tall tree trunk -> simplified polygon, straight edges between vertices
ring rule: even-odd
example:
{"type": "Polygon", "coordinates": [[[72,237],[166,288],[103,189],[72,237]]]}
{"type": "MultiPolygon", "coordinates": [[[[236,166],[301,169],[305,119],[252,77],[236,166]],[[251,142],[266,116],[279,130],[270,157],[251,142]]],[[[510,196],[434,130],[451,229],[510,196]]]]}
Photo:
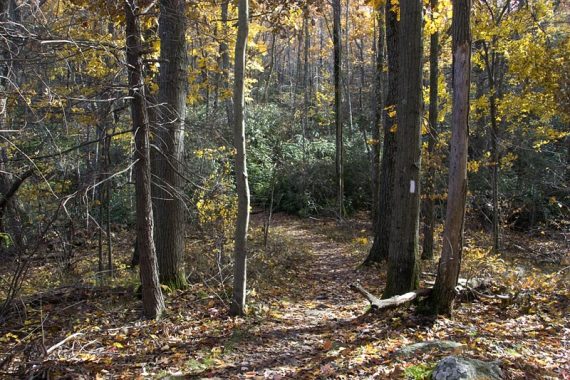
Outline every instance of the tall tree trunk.
{"type": "Polygon", "coordinates": [[[391,204],[392,210],[391,216],[392,220],[388,261],[387,282],[384,297],[388,298],[394,295],[406,293],[416,288],[418,284],[418,241],[420,194],[419,179],[421,160],[421,85],[422,81],[421,70],[422,44],[422,5],[420,0],[408,0],[400,3],[400,29],[401,33],[398,47],[400,51],[399,62],[400,69],[404,74],[399,79],[397,112],[398,116],[398,123],[396,133],[397,150],[395,164],[395,178],[391,204]]]}
{"type": "MultiPolygon", "coordinates": [[[[439,34],[437,31],[430,36],[430,79],[429,108],[428,155],[428,170],[425,183],[426,187],[424,192],[425,196],[423,218],[424,219],[422,259],[429,259],[433,258],[434,231],[435,218],[434,211],[434,184],[435,170],[433,157],[437,140],[438,102],[438,79],[439,73],[438,66],[439,34]]],[[[434,13],[437,6],[437,0],[431,0],[431,8],[434,13]]]]}
{"type": "Polygon", "coordinates": [[[376,263],[387,259],[389,253],[392,216],[392,197],[395,175],[395,157],[397,148],[396,135],[397,118],[396,105],[398,99],[399,53],[398,43],[399,39],[399,22],[396,14],[392,9],[392,4],[388,2],[385,9],[386,27],[386,40],[388,71],[388,85],[384,110],[384,132],[380,181],[375,239],[365,263],[366,264],[376,263]]]}
{"type": "Polygon", "coordinates": [[[247,235],[249,223],[250,196],[247,171],[245,125],[244,114],[245,105],[244,96],[244,87],[248,32],[249,34],[249,0],[239,0],[238,33],[235,52],[234,99],[234,144],[236,151],[236,186],[238,198],[238,210],[235,234],[235,255],[233,289],[233,296],[230,311],[231,315],[244,315],[246,296],[247,262],[247,235]]]}
{"type": "Polygon", "coordinates": [[[467,187],[468,124],[471,58],[470,15],[471,0],[455,0],[453,4],[452,37],[453,53],[453,99],[452,122],[452,136],[449,169],[449,181],[447,206],[442,254],[439,264],[435,286],[430,298],[432,310],[435,314],[450,314],[456,293],[455,289],[459,276],[463,244],[463,232],[467,187]]]}
{"type": "Polygon", "coordinates": [[[154,195],[156,200],[156,244],[161,282],[172,288],[182,288],[186,286],[186,280],[184,266],[185,236],[185,219],[184,204],[181,196],[183,183],[181,175],[184,148],[184,127],[186,112],[187,65],[185,31],[186,27],[185,12],[185,0],[160,0],[159,34],[161,41],[159,83],[159,102],[161,106],[159,118],[160,123],[157,144],[162,153],[158,157],[156,176],[161,180],[159,191],[154,195]]]}
{"type": "MultiPolygon", "coordinates": [[[[303,26],[304,46],[303,71],[303,105],[302,128],[302,139],[303,161],[303,170],[306,170],[306,145],[308,124],[309,104],[309,62],[310,40],[309,20],[308,9],[305,10],[303,26]]],[[[301,188],[304,193],[304,186],[305,182],[303,179],[301,188]]]]}
{"type": "Polygon", "coordinates": [[[135,176],[137,243],[140,262],[140,273],[142,288],[143,313],[146,318],[159,318],[165,307],[164,301],[159,282],[158,265],[153,236],[153,215],[151,193],[150,153],[149,142],[150,127],[145,102],[145,89],[142,69],[140,28],[136,16],[138,8],[135,0],[127,0],[125,3],[127,58],[129,78],[129,94],[131,98],[131,112],[133,124],[133,131],[135,138],[135,150],[134,154],[135,164],[134,172],[135,176]]]}
{"type": "Polygon", "coordinates": [[[346,94],[346,102],[348,110],[348,138],[352,140],[354,127],[353,122],[353,116],[352,101],[351,90],[352,76],[351,59],[350,36],[350,0],[346,0],[345,9],[345,48],[346,60],[345,58],[346,66],[346,71],[344,76],[342,76],[342,81],[344,82],[346,94]]]}
{"type": "Polygon", "coordinates": [[[342,99],[341,76],[341,25],[341,5],[340,0],[333,0],[333,34],[334,56],[334,65],[335,111],[336,150],[335,159],[337,196],[337,210],[341,219],[344,217],[344,172],[343,163],[344,159],[343,130],[341,108],[342,99]]]}
{"type": "MultiPolygon", "coordinates": [[[[493,210],[492,221],[493,249],[497,252],[500,248],[500,225],[499,194],[499,166],[500,156],[498,143],[499,139],[498,113],[497,98],[499,97],[500,83],[498,72],[500,68],[500,57],[494,50],[495,40],[489,45],[484,41],[482,45],[483,49],[483,56],[488,83],[489,101],[489,108],[491,128],[491,178],[492,206],[493,210]]],[[[496,20],[497,28],[500,24],[500,18],[496,20]]]]}
{"type": "Polygon", "coordinates": [[[490,106],[491,132],[491,158],[492,162],[491,171],[492,201],[493,212],[492,219],[493,244],[493,248],[497,253],[500,248],[500,214],[498,198],[499,191],[498,187],[499,177],[499,149],[498,144],[499,134],[499,130],[497,122],[497,108],[494,81],[492,77],[489,77],[490,89],[490,94],[489,98],[490,106]]]}
{"type": "Polygon", "coordinates": [[[379,222],[379,209],[380,173],[381,165],[380,167],[381,143],[380,139],[383,122],[385,99],[384,80],[385,76],[384,72],[385,58],[385,8],[383,4],[377,7],[377,28],[375,28],[375,35],[377,32],[377,39],[374,43],[376,47],[374,86],[372,113],[372,147],[371,154],[372,166],[371,164],[372,172],[371,178],[373,199],[372,206],[372,219],[374,231],[377,231],[377,225],[379,222]]]}

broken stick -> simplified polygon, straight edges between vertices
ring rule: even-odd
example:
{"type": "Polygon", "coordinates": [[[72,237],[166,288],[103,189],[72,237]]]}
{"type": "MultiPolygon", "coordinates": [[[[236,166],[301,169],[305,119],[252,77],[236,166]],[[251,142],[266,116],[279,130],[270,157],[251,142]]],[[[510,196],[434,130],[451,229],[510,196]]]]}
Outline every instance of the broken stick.
{"type": "Polygon", "coordinates": [[[376,310],[386,309],[393,308],[411,301],[419,297],[427,296],[431,293],[432,289],[420,289],[400,295],[394,296],[390,298],[386,299],[380,299],[375,296],[362,287],[359,283],[350,284],[350,288],[356,291],[361,294],[369,301],[372,308],[376,310]]]}

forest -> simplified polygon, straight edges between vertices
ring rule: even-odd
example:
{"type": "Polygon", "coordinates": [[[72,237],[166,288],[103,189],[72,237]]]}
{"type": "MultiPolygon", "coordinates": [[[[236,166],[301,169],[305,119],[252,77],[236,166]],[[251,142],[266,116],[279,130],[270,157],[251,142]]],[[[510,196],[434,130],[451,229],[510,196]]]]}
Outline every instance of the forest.
{"type": "Polygon", "coordinates": [[[570,3],[555,0],[0,0],[0,378],[20,379],[570,379],[570,3]]]}

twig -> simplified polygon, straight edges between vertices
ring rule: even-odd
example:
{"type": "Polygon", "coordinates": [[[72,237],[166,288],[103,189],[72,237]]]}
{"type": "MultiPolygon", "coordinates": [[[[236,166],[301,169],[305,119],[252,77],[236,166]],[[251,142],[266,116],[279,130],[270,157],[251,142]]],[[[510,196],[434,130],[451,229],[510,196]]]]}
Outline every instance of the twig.
{"type": "Polygon", "coordinates": [[[83,335],[83,333],[77,332],[67,337],[61,341],[47,349],[46,352],[47,355],[49,355],[55,350],[67,342],[78,337],[79,336],[83,335]]]}

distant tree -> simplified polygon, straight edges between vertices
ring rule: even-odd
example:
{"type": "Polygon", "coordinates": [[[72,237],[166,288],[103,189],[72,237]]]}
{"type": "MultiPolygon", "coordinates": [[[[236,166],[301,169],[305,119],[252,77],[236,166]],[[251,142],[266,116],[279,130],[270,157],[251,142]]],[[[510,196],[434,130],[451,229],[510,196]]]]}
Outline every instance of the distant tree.
{"type": "Polygon", "coordinates": [[[134,156],[135,164],[134,168],[136,200],[136,230],[137,234],[136,241],[139,257],[142,291],[143,313],[145,317],[153,319],[160,316],[165,307],[159,281],[157,257],[153,237],[153,215],[151,193],[151,180],[149,139],[150,129],[147,111],[144,85],[140,29],[137,16],[138,8],[136,0],[126,0],[125,9],[127,58],[129,82],[129,95],[131,99],[131,113],[135,146],[134,156]]]}
{"type": "Polygon", "coordinates": [[[154,180],[159,182],[154,188],[156,232],[155,240],[158,258],[161,282],[173,288],[182,288],[186,286],[184,263],[185,239],[185,207],[181,196],[183,181],[181,176],[184,147],[184,135],[186,111],[187,79],[187,58],[185,0],[160,0],[159,34],[161,42],[160,49],[159,96],[159,127],[155,143],[160,152],[156,156],[157,160],[154,173],[154,180]]]}
{"type": "Polygon", "coordinates": [[[418,284],[418,248],[419,208],[420,204],[419,189],[421,150],[421,90],[422,78],[421,74],[422,40],[422,4],[420,0],[412,0],[400,2],[400,12],[399,65],[401,72],[406,74],[399,76],[396,136],[397,147],[394,171],[395,179],[391,203],[391,227],[388,262],[387,282],[384,297],[389,297],[407,292],[416,288],[418,284]]]}
{"type": "Polygon", "coordinates": [[[374,86],[372,112],[372,131],[371,168],[372,172],[371,177],[372,187],[372,214],[373,228],[376,233],[379,220],[379,199],[380,191],[381,149],[382,145],[380,140],[384,121],[385,95],[385,80],[386,76],[384,71],[385,65],[386,26],[385,15],[385,5],[380,3],[375,11],[377,15],[377,23],[375,31],[376,37],[374,42],[375,59],[374,86]]]}
{"type": "Polygon", "coordinates": [[[234,144],[236,151],[235,171],[238,200],[238,210],[235,234],[235,255],[233,289],[233,296],[230,311],[231,315],[243,315],[245,310],[247,277],[247,237],[249,222],[250,195],[247,170],[245,126],[245,84],[247,42],[249,31],[249,0],[239,0],[238,7],[238,33],[235,51],[234,82],[234,144]]]}
{"type": "MultiPolygon", "coordinates": [[[[437,141],[438,105],[438,80],[439,72],[438,68],[439,52],[439,32],[436,30],[430,37],[430,72],[429,85],[428,148],[427,148],[429,160],[433,161],[432,156],[435,152],[435,146],[437,141]]],[[[424,222],[422,259],[429,259],[433,258],[434,229],[435,220],[434,209],[434,184],[435,168],[432,161],[430,162],[425,178],[425,199],[423,205],[423,218],[424,222]]],[[[430,5],[434,13],[438,4],[437,0],[431,0],[430,5]]]]}
{"type": "Polygon", "coordinates": [[[453,104],[451,125],[452,129],[452,135],[449,168],[449,178],[447,208],[443,240],[442,254],[439,264],[436,282],[430,299],[433,313],[438,314],[450,314],[455,296],[455,289],[459,276],[463,245],[463,233],[466,197],[467,191],[467,165],[469,102],[471,59],[471,45],[470,22],[471,0],[455,0],[453,4],[452,35],[453,65],[453,104]]]}
{"type": "Polygon", "coordinates": [[[344,155],[343,132],[343,128],[341,108],[342,102],[341,73],[341,52],[342,48],[341,31],[341,0],[333,0],[332,4],[333,10],[333,33],[334,67],[334,81],[335,95],[334,106],[335,114],[336,154],[335,159],[336,175],[337,197],[337,210],[341,219],[344,215],[344,169],[343,165],[344,155]]]}

